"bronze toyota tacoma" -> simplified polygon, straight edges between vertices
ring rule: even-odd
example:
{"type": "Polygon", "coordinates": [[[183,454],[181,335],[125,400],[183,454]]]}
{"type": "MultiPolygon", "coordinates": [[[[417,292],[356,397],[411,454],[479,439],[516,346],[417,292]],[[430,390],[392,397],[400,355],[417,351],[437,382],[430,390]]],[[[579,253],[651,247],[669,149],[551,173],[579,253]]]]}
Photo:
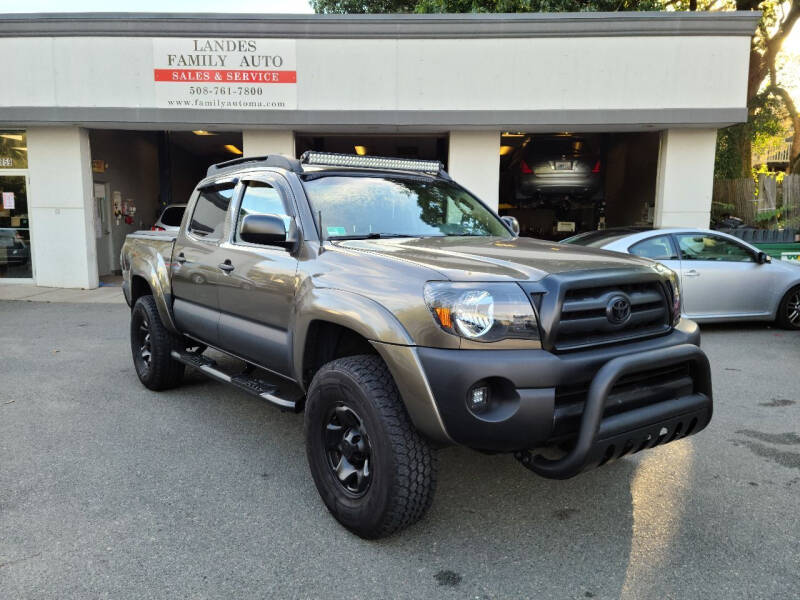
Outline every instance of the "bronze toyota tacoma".
{"type": "Polygon", "coordinates": [[[549,478],[567,478],[621,457],[695,434],[707,425],[713,412],[710,373],[696,324],[681,318],[679,284],[674,272],[654,262],[628,255],[520,238],[513,219],[499,217],[449,177],[438,162],[307,152],[299,161],[279,156],[242,158],[212,166],[191,195],[179,232],[141,232],[129,235],[122,251],[125,296],[132,309],[130,330],[133,359],[140,381],[154,391],[178,386],[187,366],[286,410],[303,412],[308,464],[321,497],[334,517],[361,537],[386,536],[421,519],[432,502],[437,472],[436,448],[457,443],[480,451],[512,453],[527,469],[549,478]]]}

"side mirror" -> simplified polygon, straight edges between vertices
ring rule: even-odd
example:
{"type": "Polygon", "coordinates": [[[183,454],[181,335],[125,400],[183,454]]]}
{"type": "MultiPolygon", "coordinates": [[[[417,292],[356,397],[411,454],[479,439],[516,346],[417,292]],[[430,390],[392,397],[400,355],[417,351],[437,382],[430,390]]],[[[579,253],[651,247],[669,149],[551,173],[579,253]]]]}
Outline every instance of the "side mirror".
{"type": "Polygon", "coordinates": [[[520,228],[518,220],[512,216],[507,215],[500,218],[514,234],[515,236],[519,236],[520,228]]]}
{"type": "Polygon", "coordinates": [[[296,240],[296,228],[293,219],[287,229],[285,217],[273,214],[252,214],[244,217],[240,232],[240,237],[243,241],[255,244],[288,247],[294,244],[296,240]]]}
{"type": "Polygon", "coordinates": [[[758,264],[760,264],[771,263],[771,256],[762,251],[756,255],[756,256],[758,264]]]}

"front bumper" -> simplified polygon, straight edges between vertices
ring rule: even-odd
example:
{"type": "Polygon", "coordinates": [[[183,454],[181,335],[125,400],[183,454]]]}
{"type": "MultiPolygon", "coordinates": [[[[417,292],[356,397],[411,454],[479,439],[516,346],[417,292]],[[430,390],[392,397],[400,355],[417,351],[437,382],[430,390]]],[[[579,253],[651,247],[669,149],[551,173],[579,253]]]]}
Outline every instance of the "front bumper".
{"type": "Polygon", "coordinates": [[[552,477],[568,477],[593,464],[602,462],[611,444],[618,455],[631,443],[639,450],[654,428],[659,434],[653,439],[663,443],[661,427],[667,427],[671,439],[686,436],[691,422],[696,419],[689,433],[696,433],[709,423],[712,410],[712,396],[708,361],[699,347],[699,331],[695,323],[684,320],[669,334],[636,342],[597,348],[585,351],[555,354],[541,350],[453,350],[418,348],[419,356],[444,426],[453,441],[476,449],[522,453],[530,449],[557,444],[566,444],[580,450],[580,454],[557,466],[530,457],[526,466],[533,464],[542,474],[552,477]],[[467,407],[467,394],[476,384],[490,386],[492,398],[487,409],[476,414],[467,407]],[[676,435],[675,429],[682,418],[686,421],[676,435]]]}

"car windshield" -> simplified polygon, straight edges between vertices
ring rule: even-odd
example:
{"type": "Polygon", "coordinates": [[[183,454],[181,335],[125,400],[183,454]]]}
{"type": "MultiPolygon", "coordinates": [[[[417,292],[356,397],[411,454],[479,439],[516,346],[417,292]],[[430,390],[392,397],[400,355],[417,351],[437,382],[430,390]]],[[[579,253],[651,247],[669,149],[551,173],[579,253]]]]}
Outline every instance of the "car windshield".
{"type": "Polygon", "coordinates": [[[599,248],[630,235],[634,233],[638,233],[638,230],[600,230],[582,233],[562,240],[563,243],[599,248]]]}
{"type": "Polygon", "coordinates": [[[498,217],[462,188],[450,182],[425,178],[394,176],[367,176],[328,175],[306,180],[304,186],[316,219],[320,213],[325,236],[332,239],[383,237],[480,236],[510,238],[511,234],[498,217]]]}

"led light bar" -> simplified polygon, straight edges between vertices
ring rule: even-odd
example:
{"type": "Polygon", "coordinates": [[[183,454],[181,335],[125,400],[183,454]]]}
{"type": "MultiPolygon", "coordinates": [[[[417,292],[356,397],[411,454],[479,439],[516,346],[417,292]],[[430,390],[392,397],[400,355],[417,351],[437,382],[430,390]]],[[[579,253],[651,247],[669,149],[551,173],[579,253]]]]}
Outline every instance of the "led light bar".
{"type": "Polygon", "coordinates": [[[442,165],[439,161],[368,156],[310,151],[306,151],[301,157],[301,163],[310,165],[340,167],[399,170],[422,172],[436,174],[442,169],[442,165]]]}

